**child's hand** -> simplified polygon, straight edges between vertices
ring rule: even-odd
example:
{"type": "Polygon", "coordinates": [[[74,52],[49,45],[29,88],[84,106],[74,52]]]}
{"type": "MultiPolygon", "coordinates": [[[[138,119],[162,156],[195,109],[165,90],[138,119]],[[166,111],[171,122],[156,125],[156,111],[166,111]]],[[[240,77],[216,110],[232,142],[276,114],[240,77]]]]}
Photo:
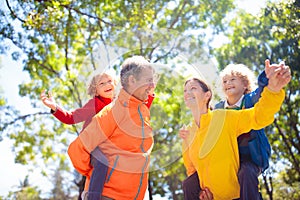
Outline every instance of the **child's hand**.
{"type": "Polygon", "coordinates": [[[184,140],[188,137],[189,133],[189,130],[186,129],[186,125],[183,125],[181,129],[179,130],[179,134],[180,138],[184,139],[184,140]]]}
{"type": "Polygon", "coordinates": [[[269,60],[267,58],[265,61],[265,70],[266,76],[269,80],[270,78],[274,72],[278,71],[279,70],[280,70],[285,67],[285,63],[286,62],[282,61],[278,64],[273,64],[271,65],[269,60]]]}
{"type": "Polygon", "coordinates": [[[45,90],[43,91],[42,92],[40,96],[41,99],[44,104],[45,105],[50,108],[54,111],[56,111],[56,104],[51,92],[49,91],[47,95],[45,90]]]}
{"type": "Polygon", "coordinates": [[[208,188],[204,188],[203,191],[202,189],[199,195],[199,199],[202,200],[213,200],[213,195],[209,189],[208,188]]]}
{"type": "Polygon", "coordinates": [[[271,71],[269,78],[269,82],[267,87],[272,91],[274,92],[278,92],[290,82],[291,78],[291,74],[289,66],[287,66],[280,64],[278,68],[277,67],[271,71]]]}

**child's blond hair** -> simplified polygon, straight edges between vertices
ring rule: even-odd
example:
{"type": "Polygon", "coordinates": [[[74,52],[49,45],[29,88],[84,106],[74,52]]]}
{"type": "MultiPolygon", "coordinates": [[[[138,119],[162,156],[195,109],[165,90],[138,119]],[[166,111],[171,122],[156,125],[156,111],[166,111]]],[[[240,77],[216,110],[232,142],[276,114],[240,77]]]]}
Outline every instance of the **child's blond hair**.
{"type": "Polygon", "coordinates": [[[98,84],[102,77],[107,76],[112,77],[113,83],[115,86],[116,84],[116,79],[109,73],[104,72],[99,74],[94,75],[90,82],[88,86],[87,93],[92,97],[96,96],[97,89],[95,88],[97,88],[97,84],[98,84]]]}
{"type": "Polygon", "coordinates": [[[222,81],[226,75],[230,75],[239,77],[244,83],[246,87],[244,94],[250,93],[255,87],[256,83],[254,72],[249,69],[246,65],[240,64],[228,64],[220,73],[220,77],[222,81]]]}

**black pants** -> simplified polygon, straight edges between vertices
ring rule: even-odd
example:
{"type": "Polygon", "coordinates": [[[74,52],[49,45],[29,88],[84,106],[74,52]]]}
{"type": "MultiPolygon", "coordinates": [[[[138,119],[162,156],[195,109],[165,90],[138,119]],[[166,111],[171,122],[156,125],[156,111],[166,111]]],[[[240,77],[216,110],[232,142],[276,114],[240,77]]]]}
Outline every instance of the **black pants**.
{"type": "MultiPolygon", "coordinates": [[[[260,173],[260,169],[250,161],[243,161],[241,164],[238,174],[239,183],[241,187],[240,188],[240,196],[241,196],[238,200],[262,200],[262,197],[258,189],[258,176],[260,173]]],[[[188,177],[184,180],[182,185],[184,194],[184,200],[199,200],[199,194],[201,190],[199,182],[199,180],[197,172],[195,172],[195,173],[188,177]]]]}
{"type": "Polygon", "coordinates": [[[106,157],[101,151],[99,148],[97,148],[92,152],[91,159],[91,163],[93,167],[94,168],[91,176],[90,183],[88,190],[88,200],[99,200],[102,195],[102,193],[105,181],[108,168],[108,161],[106,157]]]}
{"type": "Polygon", "coordinates": [[[252,162],[250,161],[242,161],[238,173],[238,178],[240,186],[240,200],[262,200],[261,193],[260,195],[259,188],[259,182],[258,177],[261,172],[261,169],[252,162]]]}
{"type": "Polygon", "coordinates": [[[184,196],[184,200],[200,200],[199,197],[200,192],[201,190],[198,176],[197,171],[190,176],[185,179],[182,184],[184,196]]]}

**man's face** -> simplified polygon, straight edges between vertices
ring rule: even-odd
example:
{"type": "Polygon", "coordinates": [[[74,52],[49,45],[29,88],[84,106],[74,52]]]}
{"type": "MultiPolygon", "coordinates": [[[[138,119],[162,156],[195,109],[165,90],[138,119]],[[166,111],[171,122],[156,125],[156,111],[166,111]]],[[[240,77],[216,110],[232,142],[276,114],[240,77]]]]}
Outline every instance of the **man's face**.
{"type": "Polygon", "coordinates": [[[144,68],[140,73],[138,76],[138,78],[134,78],[135,80],[133,86],[132,84],[133,90],[132,95],[138,99],[142,101],[146,100],[147,99],[149,94],[151,94],[152,90],[154,87],[154,78],[153,69],[149,68],[144,68]]]}

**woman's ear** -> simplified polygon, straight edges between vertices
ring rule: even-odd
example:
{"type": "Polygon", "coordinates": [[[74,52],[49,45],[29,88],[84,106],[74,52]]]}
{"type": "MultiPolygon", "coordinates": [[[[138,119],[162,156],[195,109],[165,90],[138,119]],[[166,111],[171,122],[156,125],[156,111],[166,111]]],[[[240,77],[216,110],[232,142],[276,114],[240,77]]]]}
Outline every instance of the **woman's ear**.
{"type": "Polygon", "coordinates": [[[207,91],[205,94],[205,99],[207,100],[207,104],[209,102],[212,97],[212,92],[211,91],[207,91]]]}

